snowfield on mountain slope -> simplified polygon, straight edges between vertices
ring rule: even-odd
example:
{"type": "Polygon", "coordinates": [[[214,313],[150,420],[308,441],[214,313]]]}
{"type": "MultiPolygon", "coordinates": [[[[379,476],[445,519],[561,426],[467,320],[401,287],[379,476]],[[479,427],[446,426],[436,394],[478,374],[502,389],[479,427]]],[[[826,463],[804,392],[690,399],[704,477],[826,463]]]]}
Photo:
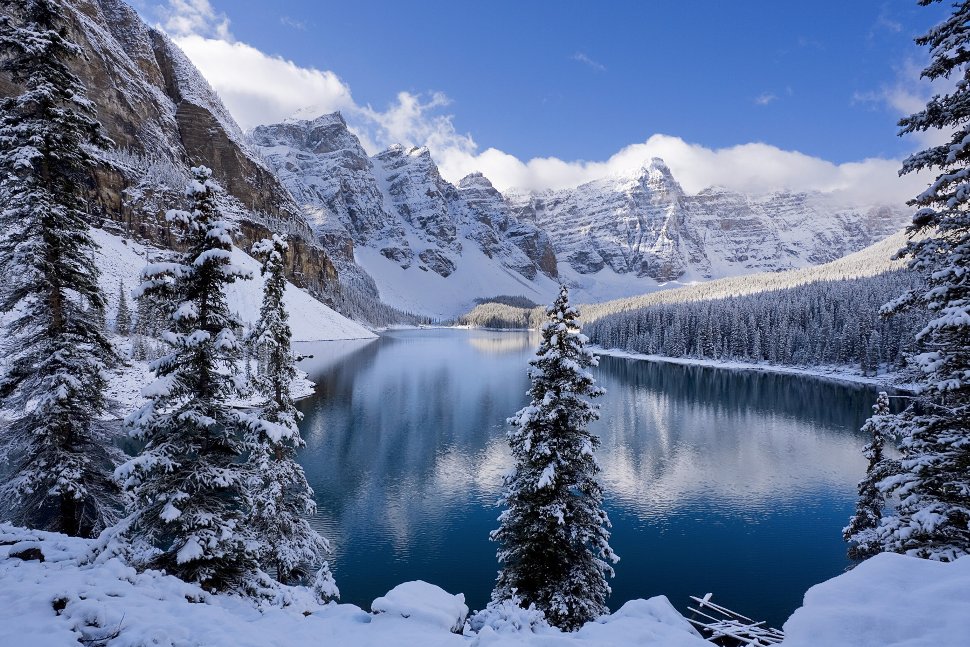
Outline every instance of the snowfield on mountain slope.
{"type": "MultiPolygon", "coordinates": [[[[569,634],[535,622],[535,616],[522,609],[475,619],[465,625],[467,610],[462,594],[452,595],[426,582],[406,582],[375,601],[371,612],[349,604],[319,605],[303,587],[286,587],[280,591],[288,605],[257,608],[243,598],[209,594],[198,587],[156,571],[137,572],[117,558],[95,557],[98,542],[0,524],[0,641],[0,645],[23,647],[77,647],[78,643],[117,647],[310,647],[314,645],[432,647],[526,647],[584,646],[701,647],[707,645],[663,596],[627,602],[618,611],[569,634]],[[464,633],[453,633],[452,628],[465,626],[464,633]]],[[[786,647],[963,647],[970,628],[970,556],[948,564],[882,553],[849,572],[810,588],[803,606],[784,624],[786,647]]]]}
{"type": "MultiPolygon", "coordinates": [[[[119,303],[119,280],[123,286],[129,299],[129,306],[134,312],[138,306],[130,299],[130,291],[138,285],[140,272],[148,262],[167,252],[152,248],[98,229],[92,229],[92,236],[101,248],[98,257],[98,264],[102,273],[101,284],[108,300],[108,320],[113,321],[119,303]]],[[[313,297],[307,292],[288,283],[284,299],[290,316],[290,323],[294,341],[320,341],[376,338],[373,332],[339,314],[313,297]]],[[[247,326],[252,325],[257,319],[262,300],[263,282],[258,261],[237,248],[233,248],[232,262],[252,272],[252,280],[237,282],[229,286],[229,305],[247,326]]]]}
{"type": "Polygon", "coordinates": [[[360,247],[355,249],[355,259],[378,283],[381,301],[401,310],[420,313],[436,318],[445,319],[454,317],[474,307],[476,297],[487,298],[505,294],[522,295],[536,302],[544,303],[550,300],[557,290],[558,284],[553,280],[541,274],[532,282],[527,281],[519,274],[497,265],[477,248],[466,248],[462,255],[462,262],[451,276],[445,278],[433,272],[424,270],[417,265],[404,269],[373,248],[360,247]]]}

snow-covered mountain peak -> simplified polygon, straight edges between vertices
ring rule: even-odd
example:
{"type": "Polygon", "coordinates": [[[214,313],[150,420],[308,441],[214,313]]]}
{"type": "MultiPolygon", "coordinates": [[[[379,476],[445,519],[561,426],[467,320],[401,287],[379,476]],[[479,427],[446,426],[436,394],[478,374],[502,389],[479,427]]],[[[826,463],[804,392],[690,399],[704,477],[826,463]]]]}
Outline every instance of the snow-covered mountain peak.
{"type": "Polygon", "coordinates": [[[293,120],[254,129],[251,138],[318,227],[320,238],[346,265],[345,272],[363,269],[376,279],[382,298],[396,307],[439,316],[457,315],[476,299],[510,292],[544,300],[554,287],[557,265],[550,239],[533,224],[516,220],[503,196],[480,174],[457,187],[443,178],[428,148],[395,145],[369,158],[339,113],[308,120],[293,120]],[[448,289],[436,282],[448,279],[448,289]]]}
{"type": "Polygon", "coordinates": [[[250,132],[250,137],[255,144],[262,148],[270,146],[287,146],[319,155],[323,155],[340,151],[345,151],[361,159],[367,159],[367,155],[356,136],[350,132],[344,119],[339,112],[321,115],[309,120],[289,119],[281,123],[267,126],[258,126],[250,132]]]}
{"type": "Polygon", "coordinates": [[[653,157],[648,160],[644,160],[642,164],[628,174],[638,177],[642,177],[665,178],[672,182],[675,182],[671,171],[664,160],[659,157],[653,157]]]}
{"type": "Polygon", "coordinates": [[[675,179],[671,171],[664,161],[659,156],[651,159],[649,163],[642,168],[641,177],[645,179],[650,187],[655,190],[674,190],[680,193],[683,193],[681,186],[675,179]]]}
{"type": "Polygon", "coordinates": [[[347,129],[347,122],[340,111],[335,111],[330,113],[322,113],[315,117],[304,119],[293,118],[286,120],[287,122],[294,121],[298,122],[303,121],[307,122],[313,127],[318,127],[335,126],[347,129]]]}
{"type": "Polygon", "coordinates": [[[386,165],[419,165],[429,172],[437,173],[437,166],[431,156],[429,149],[425,147],[406,147],[399,144],[395,144],[380,152],[375,155],[375,159],[381,160],[386,165]]]}
{"type": "Polygon", "coordinates": [[[482,172],[474,172],[465,176],[458,182],[457,186],[459,190],[468,189],[479,189],[487,191],[493,191],[497,194],[501,195],[494,187],[490,180],[482,172]]]}
{"type": "Polygon", "coordinates": [[[578,188],[577,191],[583,191],[586,186],[590,191],[605,190],[617,190],[627,192],[633,191],[657,194],[663,196],[681,196],[685,194],[680,184],[674,177],[670,169],[660,157],[654,157],[637,167],[608,176],[600,180],[595,180],[578,188]]]}
{"type": "MultiPolygon", "coordinates": [[[[687,195],[662,160],[656,159],[628,173],[590,182],[575,189],[508,196],[515,215],[532,220],[551,235],[558,257],[580,275],[573,280],[594,290],[599,281],[593,278],[606,270],[626,277],[628,292],[654,290],[659,282],[702,280],[748,273],[804,267],[830,261],[869,245],[901,229],[909,217],[901,206],[887,205],[852,207],[839,203],[833,195],[780,190],[766,195],[749,195],[719,187],[708,188],[695,195],[687,195]]],[[[606,294],[595,294],[592,299],[603,298],[606,294]]]]}

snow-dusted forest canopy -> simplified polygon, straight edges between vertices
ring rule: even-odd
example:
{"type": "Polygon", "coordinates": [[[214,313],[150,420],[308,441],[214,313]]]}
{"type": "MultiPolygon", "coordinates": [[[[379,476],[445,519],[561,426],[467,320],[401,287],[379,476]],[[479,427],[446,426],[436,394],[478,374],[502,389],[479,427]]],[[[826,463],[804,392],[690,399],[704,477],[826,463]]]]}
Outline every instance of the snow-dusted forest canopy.
{"type": "Polygon", "coordinates": [[[925,325],[926,316],[913,310],[890,317],[880,317],[879,308],[893,297],[916,286],[920,280],[907,270],[898,270],[872,277],[817,282],[784,289],[702,301],[660,304],[602,316],[586,326],[585,331],[593,342],[601,347],[621,349],[643,354],[706,359],[720,359],[802,366],[852,366],[866,375],[902,368],[908,353],[912,353],[915,334],[925,325]]]}
{"type": "MultiPolygon", "coordinates": [[[[879,313],[882,305],[921,285],[924,279],[893,256],[906,240],[900,233],[858,253],[817,267],[728,278],[639,296],[580,306],[585,331],[599,347],[669,357],[768,363],[793,366],[836,366],[850,368],[869,375],[903,369],[907,353],[915,352],[915,337],[925,324],[928,315],[915,309],[886,317],[879,313]]],[[[536,329],[541,325],[544,309],[523,307],[506,299],[498,298],[480,304],[457,320],[460,324],[491,329],[536,329]]]]}

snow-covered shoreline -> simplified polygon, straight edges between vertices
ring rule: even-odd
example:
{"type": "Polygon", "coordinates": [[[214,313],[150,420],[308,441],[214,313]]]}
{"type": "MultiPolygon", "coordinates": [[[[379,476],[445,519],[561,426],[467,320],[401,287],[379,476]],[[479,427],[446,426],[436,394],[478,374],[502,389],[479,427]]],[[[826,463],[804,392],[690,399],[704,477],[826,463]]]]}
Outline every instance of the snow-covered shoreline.
{"type": "MultiPolygon", "coordinates": [[[[0,524],[0,644],[22,647],[76,647],[80,641],[111,647],[305,647],[312,645],[448,647],[550,647],[576,645],[599,647],[634,645],[645,647],[709,647],[664,596],[628,601],[617,611],[587,624],[574,633],[564,633],[539,622],[526,610],[507,608],[465,625],[467,610],[462,594],[453,595],[423,581],[403,583],[375,601],[370,611],[350,604],[319,604],[304,587],[282,587],[275,598],[257,606],[244,598],[227,594],[215,595],[156,570],[137,571],[109,552],[98,553],[101,542],[0,524]]],[[[810,588],[804,602],[785,624],[785,646],[868,647],[916,646],[963,647],[970,628],[970,556],[947,564],[893,554],[881,554],[843,574],[810,588]]]]}
{"type": "Polygon", "coordinates": [[[726,370],[784,374],[815,378],[834,382],[890,388],[899,391],[915,391],[915,385],[904,382],[898,373],[885,373],[874,376],[864,376],[846,367],[802,367],[766,364],[759,364],[727,360],[670,357],[637,353],[620,349],[609,349],[594,345],[590,347],[596,354],[628,359],[652,362],[706,367],[726,370]]]}
{"type": "MultiPolygon", "coordinates": [[[[692,358],[678,358],[659,355],[642,354],[626,350],[590,345],[595,354],[642,361],[706,367],[725,370],[770,373],[800,376],[847,384],[863,385],[888,388],[898,391],[913,392],[917,389],[916,385],[905,381],[903,376],[896,372],[887,372],[872,376],[865,376],[850,368],[837,366],[804,367],[724,360],[692,358]]],[[[440,325],[423,325],[421,326],[395,326],[378,329],[378,333],[396,330],[427,330],[440,329],[467,330],[506,333],[537,332],[531,328],[494,328],[463,325],[444,326],[440,325]]]]}

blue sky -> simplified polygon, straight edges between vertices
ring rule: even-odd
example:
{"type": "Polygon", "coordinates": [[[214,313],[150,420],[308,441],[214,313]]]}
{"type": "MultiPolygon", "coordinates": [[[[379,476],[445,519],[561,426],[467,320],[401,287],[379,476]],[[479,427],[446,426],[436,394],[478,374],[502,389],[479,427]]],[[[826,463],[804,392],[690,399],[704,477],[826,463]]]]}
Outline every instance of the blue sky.
{"type": "MultiPolygon", "coordinates": [[[[502,177],[516,163],[523,165],[502,184],[570,184],[603,171],[587,168],[660,134],[714,152],[758,143],[840,167],[871,158],[899,160],[922,142],[897,138],[895,122],[925,99],[928,89],[917,78],[926,54],[911,41],[944,14],[945,7],[920,8],[914,0],[667,2],[490,1],[336,2],[229,0],[142,0],[135,5],[153,21],[163,25],[202,70],[244,127],[289,116],[303,103],[325,110],[342,109],[369,148],[380,148],[393,140],[428,145],[442,164],[460,174],[478,163],[502,177]],[[527,166],[534,157],[575,166],[560,173],[527,166]],[[267,81],[259,88],[260,57],[293,64],[285,70],[266,68],[267,81]]],[[[645,147],[677,158],[666,139],[663,146],[645,147]]],[[[711,181],[730,185],[732,181],[713,174],[711,181]]]]}
{"type": "Polygon", "coordinates": [[[855,1],[621,2],[282,2],[213,0],[215,8],[227,11],[235,36],[269,53],[279,54],[303,65],[334,70],[350,85],[358,101],[383,108],[399,90],[444,92],[450,99],[457,129],[520,157],[600,158],[658,131],[716,147],[759,140],[839,162],[899,153],[906,146],[894,137],[897,114],[886,105],[858,100],[896,82],[897,70],[920,54],[911,39],[930,25],[931,12],[908,0],[888,2],[855,1]]]}

